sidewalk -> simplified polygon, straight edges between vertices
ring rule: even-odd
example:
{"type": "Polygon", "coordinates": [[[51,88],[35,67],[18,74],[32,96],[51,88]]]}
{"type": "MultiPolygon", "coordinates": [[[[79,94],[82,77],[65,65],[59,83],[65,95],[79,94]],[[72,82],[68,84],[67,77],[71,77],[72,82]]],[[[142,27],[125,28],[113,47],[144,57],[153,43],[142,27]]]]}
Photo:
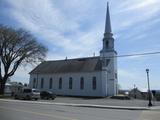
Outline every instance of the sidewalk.
{"type": "Polygon", "coordinates": [[[150,110],[150,108],[148,107],[140,107],[126,106],[128,107],[124,106],[112,106],[102,105],[88,104],[77,104],[63,103],[54,103],[52,104],[59,105],[69,106],[78,107],[85,107],[94,108],[109,109],[115,109],[130,110],[150,110]]]}

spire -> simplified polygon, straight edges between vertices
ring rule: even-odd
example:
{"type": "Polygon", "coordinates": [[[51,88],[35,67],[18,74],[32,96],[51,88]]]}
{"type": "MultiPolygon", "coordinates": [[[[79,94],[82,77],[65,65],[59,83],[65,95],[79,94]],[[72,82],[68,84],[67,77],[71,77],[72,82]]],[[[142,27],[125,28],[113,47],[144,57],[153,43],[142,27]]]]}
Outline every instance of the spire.
{"type": "Polygon", "coordinates": [[[107,7],[106,18],[105,29],[105,33],[111,33],[112,32],[111,27],[110,17],[109,6],[109,2],[107,2],[107,7]]]}

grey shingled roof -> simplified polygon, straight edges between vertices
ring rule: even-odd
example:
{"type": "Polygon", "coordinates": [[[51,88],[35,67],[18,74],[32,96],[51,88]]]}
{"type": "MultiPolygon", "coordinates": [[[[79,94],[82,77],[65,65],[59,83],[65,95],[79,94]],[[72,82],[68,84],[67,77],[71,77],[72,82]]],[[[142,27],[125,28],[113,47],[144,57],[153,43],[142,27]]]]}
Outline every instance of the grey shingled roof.
{"type": "Polygon", "coordinates": [[[81,72],[86,72],[101,71],[102,69],[102,61],[101,63],[100,57],[92,57],[88,58],[84,58],[70,59],[64,60],[50,61],[46,61],[41,63],[34,69],[29,73],[31,74],[41,74],[58,73],[64,73],[81,72]]]}

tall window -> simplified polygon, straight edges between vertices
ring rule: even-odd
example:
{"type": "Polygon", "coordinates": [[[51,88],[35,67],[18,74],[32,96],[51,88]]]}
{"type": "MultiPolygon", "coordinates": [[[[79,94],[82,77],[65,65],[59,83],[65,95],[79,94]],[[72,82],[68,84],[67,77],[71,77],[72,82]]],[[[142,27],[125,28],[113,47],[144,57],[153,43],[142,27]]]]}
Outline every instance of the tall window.
{"type": "Polygon", "coordinates": [[[59,89],[62,89],[62,78],[59,78],[59,89]]]}
{"type": "Polygon", "coordinates": [[[115,77],[117,80],[117,73],[115,73],[115,77]]]}
{"type": "Polygon", "coordinates": [[[69,80],[69,89],[72,89],[72,77],[70,77],[69,80]]]}
{"type": "Polygon", "coordinates": [[[44,84],[44,80],[45,79],[41,78],[41,88],[43,88],[44,84]]]}
{"type": "Polygon", "coordinates": [[[52,85],[53,81],[51,77],[49,83],[49,89],[52,89],[52,85]]]}
{"type": "Polygon", "coordinates": [[[37,87],[36,86],[36,78],[34,78],[33,81],[33,88],[37,87]]]}
{"type": "Polygon", "coordinates": [[[92,89],[95,90],[96,88],[96,83],[97,85],[96,81],[96,77],[94,76],[92,80],[92,89]]]}
{"type": "Polygon", "coordinates": [[[83,90],[84,88],[84,78],[82,76],[80,79],[80,89],[83,90]]]}

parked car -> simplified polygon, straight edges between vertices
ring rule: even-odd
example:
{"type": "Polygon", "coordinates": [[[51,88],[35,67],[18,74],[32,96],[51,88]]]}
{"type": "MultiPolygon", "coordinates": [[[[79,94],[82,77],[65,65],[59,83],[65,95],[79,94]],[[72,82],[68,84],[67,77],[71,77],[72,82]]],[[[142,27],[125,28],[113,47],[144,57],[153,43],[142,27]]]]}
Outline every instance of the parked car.
{"type": "Polygon", "coordinates": [[[14,96],[16,100],[17,99],[22,99],[29,100],[33,99],[37,100],[40,99],[40,94],[39,90],[36,89],[24,88],[23,89],[17,92],[17,94],[16,92],[14,96]]]}
{"type": "Polygon", "coordinates": [[[54,92],[48,91],[41,91],[40,94],[41,99],[50,99],[54,100],[56,98],[56,94],[54,92]]]}
{"type": "Polygon", "coordinates": [[[117,99],[126,100],[130,100],[131,98],[129,96],[125,95],[118,95],[110,97],[112,99],[117,99]]]}

